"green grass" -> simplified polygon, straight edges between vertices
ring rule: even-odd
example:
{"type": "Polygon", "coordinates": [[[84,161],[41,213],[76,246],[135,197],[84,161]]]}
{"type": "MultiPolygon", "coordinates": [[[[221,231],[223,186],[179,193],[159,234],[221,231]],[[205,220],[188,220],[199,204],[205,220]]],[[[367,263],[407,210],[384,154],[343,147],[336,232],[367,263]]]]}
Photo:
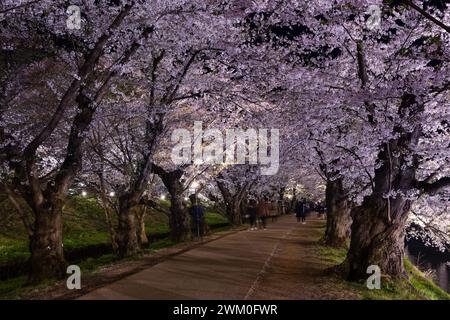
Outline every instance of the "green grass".
{"type": "Polygon", "coordinates": [[[450,294],[447,293],[439,287],[435,285],[432,281],[424,276],[422,272],[415,267],[408,259],[405,259],[405,267],[409,275],[411,285],[422,295],[432,300],[450,300],[450,294]]]}
{"type": "MultiPolygon", "coordinates": [[[[64,219],[63,242],[65,250],[81,249],[90,246],[108,243],[110,242],[110,237],[104,216],[104,212],[95,199],[78,196],[70,196],[64,208],[64,219]]],[[[19,219],[13,215],[10,224],[0,225],[0,264],[15,261],[25,261],[29,258],[28,240],[19,219]]],[[[149,209],[146,216],[146,233],[152,235],[165,234],[169,232],[169,224],[167,215],[161,212],[155,210],[149,209]]],[[[205,216],[207,223],[211,225],[228,223],[227,219],[221,215],[207,208],[205,216]]],[[[3,201],[0,205],[0,210],[12,210],[7,201],[3,201]]],[[[170,200],[158,200],[161,206],[169,207],[170,200]]]]}
{"type": "Polygon", "coordinates": [[[406,257],[405,260],[405,268],[408,274],[409,280],[382,278],[381,290],[369,290],[363,285],[361,290],[365,299],[388,300],[450,300],[450,295],[436,285],[432,280],[425,277],[422,272],[417,269],[406,257]]]}
{"type": "Polygon", "coordinates": [[[96,258],[88,258],[79,263],[78,265],[83,273],[86,272],[90,272],[94,271],[103,266],[105,266],[113,263],[117,260],[114,254],[105,254],[100,257],[96,258]]]}
{"type": "Polygon", "coordinates": [[[166,223],[161,223],[157,224],[151,225],[146,225],[146,233],[149,234],[154,235],[168,233],[170,230],[169,225],[166,223]]]}
{"type": "Polygon", "coordinates": [[[25,261],[29,256],[28,245],[28,241],[20,239],[21,240],[12,239],[0,236],[0,264],[10,261],[25,261]]]}
{"type": "Polygon", "coordinates": [[[337,248],[319,245],[318,247],[320,255],[331,265],[338,265],[343,262],[345,258],[347,253],[347,249],[345,248],[337,248]]]}
{"type": "MultiPolygon", "coordinates": [[[[88,258],[79,263],[79,266],[82,272],[92,272],[97,270],[102,267],[116,263],[118,261],[114,254],[106,254],[96,258],[88,258]]],[[[121,261],[133,260],[138,259],[144,254],[148,254],[167,247],[173,246],[176,243],[167,238],[151,243],[148,247],[143,250],[141,254],[135,256],[120,260],[121,261]]]]}
{"type": "Polygon", "coordinates": [[[146,248],[144,252],[150,252],[150,253],[158,250],[172,246],[176,244],[177,243],[173,241],[168,238],[164,239],[151,243],[148,248],[146,248]]]}
{"type": "Polygon", "coordinates": [[[9,295],[17,293],[22,287],[26,284],[27,278],[26,276],[20,276],[22,277],[18,277],[5,280],[4,281],[0,281],[0,297],[4,298],[8,298],[10,296],[9,295]]]}
{"type": "Polygon", "coordinates": [[[206,210],[205,217],[206,222],[210,225],[219,224],[229,223],[228,219],[222,215],[216,212],[212,212],[208,210],[206,210]]]}
{"type": "Polygon", "coordinates": [[[22,294],[28,293],[32,290],[36,290],[43,289],[49,286],[49,285],[53,285],[56,281],[55,279],[49,279],[39,284],[31,286],[27,284],[27,276],[21,276],[19,277],[13,278],[6,280],[0,282],[0,300],[9,300],[18,298],[22,294]]]}
{"type": "MultiPolygon", "coordinates": [[[[405,268],[408,274],[408,279],[393,279],[386,277],[381,277],[381,287],[378,291],[377,289],[369,290],[363,282],[359,283],[349,282],[342,279],[340,285],[344,288],[355,290],[359,293],[362,299],[377,300],[450,300],[450,295],[436,285],[432,280],[425,277],[423,273],[419,270],[405,257],[405,268]]],[[[329,266],[333,266],[338,265],[344,261],[347,252],[347,248],[335,248],[318,245],[318,251],[320,255],[329,266]]]]}

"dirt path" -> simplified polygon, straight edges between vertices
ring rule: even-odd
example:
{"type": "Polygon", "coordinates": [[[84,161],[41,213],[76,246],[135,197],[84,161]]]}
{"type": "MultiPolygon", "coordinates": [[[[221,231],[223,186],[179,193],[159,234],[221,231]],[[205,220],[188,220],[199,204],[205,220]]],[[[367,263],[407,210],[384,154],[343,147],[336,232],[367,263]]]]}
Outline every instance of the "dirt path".
{"type": "Polygon", "coordinates": [[[310,220],[304,225],[296,223],[293,216],[284,216],[266,230],[252,231],[242,231],[210,242],[178,255],[130,276],[93,291],[81,297],[81,299],[347,299],[358,298],[353,292],[342,291],[332,278],[323,275],[323,271],[329,266],[317,254],[316,244],[321,234],[324,221],[310,220]]]}
{"type": "Polygon", "coordinates": [[[275,254],[271,260],[253,293],[247,298],[252,299],[294,299],[299,300],[322,299],[358,299],[358,295],[346,289],[341,288],[335,278],[325,275],[324,270],[331,266],[318,254],[317,243],[323,233],[324,220],[309,219],[306,224],[297,224],[280,242],[275,254]]]}

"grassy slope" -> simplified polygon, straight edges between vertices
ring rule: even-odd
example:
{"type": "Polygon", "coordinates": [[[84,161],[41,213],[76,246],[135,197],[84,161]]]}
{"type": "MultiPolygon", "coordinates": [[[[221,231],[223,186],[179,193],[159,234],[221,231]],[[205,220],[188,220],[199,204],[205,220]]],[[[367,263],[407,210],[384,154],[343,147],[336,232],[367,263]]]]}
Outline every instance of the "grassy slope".
{"type": "MultiPolygon", "coordinates": [[[[342,280],[341,286],[354,289],[358,291],[363,299],[390,300],[450,300],[450,295],[436,285],[420,271],[406,258],[405,261],[405,267],[409,276],[409,281],[405,280],[394,280],[382,277],[380,290],[369,290],[364,283],[353,283],[342,280]]],[[[318,245],[318,250],[320,254],[331,266],[340,264],[345,258],[347,249],[339,249],[318,245]]]]}
{"type": "MultiPolygon", "coordinates": [[[[105,223],[103,210],[97,203],[95,199],[76,197],[72,197],[64,208],[64,238],[63,243],[66,250],[78,249],[84,247],[98,244],[109,243],[109,234],[105,223]]],[[[27,238],[20,221],[14,216],[10,216],[8,223],[0,224],[0,264],[10,261],[23,261],[27,259],[29,255],[27,238]]],[[[155,235],[169,232],[168,218],[164,213],[154,210],[148,210],[146,217],[146,230],[147,234],[155,235]]],[[[225,224],[229,221],[218,213],[206,210],[206,220],[211,225],[225,224]]],[[[0,210],[14,210],[5,203],[0,203],[0,210]]],[[[169,202],[160,201],[162,206],[168,206],[169,202]]]]}

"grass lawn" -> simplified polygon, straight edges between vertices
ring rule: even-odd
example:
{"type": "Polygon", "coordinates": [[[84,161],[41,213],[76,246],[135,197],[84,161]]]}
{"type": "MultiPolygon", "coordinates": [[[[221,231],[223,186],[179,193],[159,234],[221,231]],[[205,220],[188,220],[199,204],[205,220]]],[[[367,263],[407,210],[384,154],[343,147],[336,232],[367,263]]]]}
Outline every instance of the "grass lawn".
{"type": "MultiPolygon", "coordinates": [[[[341,283],[342,286],[352,288],[358,291],[361,295],[363,299],[378,300],[450,300],[450,295],[436,285],[432,280],[428,278],[419,270],[405,257],[405,268],[408,274],[409,280],[395,279],[391,279],[384,277],[381,278],[381,287],[378,291],[377,289],[369,290],[364,283],[355,283],[342,280],[341,283]]],[[[318,245],[318,251],[322,258],[326,260],[331,266],[337,265],[344,261],[346,255],[347,249],[343,248],[334,248],[318,245]]]]}

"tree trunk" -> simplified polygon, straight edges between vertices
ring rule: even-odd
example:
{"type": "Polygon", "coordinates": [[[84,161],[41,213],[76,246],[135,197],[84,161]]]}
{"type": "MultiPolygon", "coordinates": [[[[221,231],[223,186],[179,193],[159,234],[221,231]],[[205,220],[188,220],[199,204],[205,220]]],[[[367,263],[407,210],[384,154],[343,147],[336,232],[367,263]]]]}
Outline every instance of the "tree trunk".
{"type": "Polygon", "coordinates": [[[184,187],[180,180],[184,173],[184,170],[179,169],[172,171],[167,171],[153,163],[152,169],[162,180],[170,195],[171,201],[169,222],[170,228],[170,239],[177,242],[191,239],[191,231],[188,212],[183,203],[183,197],[184,187]]]}
{"type": "Polygon", "coordinates": [[[117,238],[116,232],[112,219],[111,211],[108,205],[105,202],[104,206],[105,220],[108,227],[109,234],[112,248],[114,253],[117,253],[118,249],[117,238]]]}
{"type": "Polygon", "coordinates": [[[107,199],[105,183],[104,176],[103,150],[101,148],[100,150],[101,164],[100,162],[101,169],[98,174],[100,182],[100,190],[101,206],[103,207],[105,216],[105,220],[108,227],[109,234],[112,248],[114,253],[117,253],[118,249],[116,231],[112,219],[111,208],[107,199]]]}
{"type": "Polygon", "coordinates": [[[140,252],[140,248],[137,235],[136,222],[135,218],[135,214],[129,202],[125,199],[120,199],[119,214],[117,236],[117,240],[118,250],[117,254],[120,259],[125,257],[132,256],[140,252]]]}
{"type": "Polygon", "coordinates": [[[149,242],[146,232],[145,225],[145,219],[147,207],[145,205],[140,211],[139,209],[138,218],[138,240],[141,247],[146,246],[149,242]]]}
{"type": "Polygon", "coordinates": [[[365,279],[369,276],[366,272],[369,265],[377,265],[383,274],[398,277],[406,274],[403,266],[404,248],[405,226],[411,204],[410,201],[402,199],[393,199],[390,206],[391,214],[396,216],[395,221],[389,222],[387,217],[388,207],[386,199],[380,197],[372,196],[365,199],[362,206],[357,207],[352,210],[353,223],[352,224],[351,245],[344,264],[346,269],[348,280],[354,280],[365,279]]]}
{"type": "Polygon", "coordinates": [[[183,199],[181,195],[172,191],[171,196],[170,216],[169,220],[170,230],[170,239],[177,242],[189,240],[191,239],[191,232],[188,213],[186,209],[183,204],[183,199]]]}
{"type": "Polygon", "coordinates": [[[67,265],[64,258],[62,232],[63,227],[62,222],[62,214],[63,200],[53,200],[49,209],[39,209],[35,211],[35,219],[33,227],[34,232],[30,239],[30,252],[31,250],[30,264],[29,281],[32,283],[37,283],[45,279],[54,278],[62,278],[65,274],[67,265]]]}
{"type": "Polygon", "coordinates": [[[350,210],[350,205],[342,185],[342,179],[339,178],[333,181],[329,179],[327,180],[326,189],[327,220],[326,231],[323,240],[325,245],[336,247],[343,247],[346,245],[346,241],[350,234],[351,219],[350,210]]]}
{"type": "Polygon", "coordinates": [[[234,194],[230,191],[225,183],[219,179],[215,181],[222,195],[224,201],[225,207],[225,211],[226,215],[230,222],[234,226],[238,226],[242,224],[242,219],[241,215],[240,204],[243,198],[246,189],[242,189],[234,194]]]}
{"type": "Polygon", "coordinates": [[[238,226],[242,224],[242,219],[239,201],[233,200],[226,204],[226,214],[228,218],[233,226],[238,226]]]}

